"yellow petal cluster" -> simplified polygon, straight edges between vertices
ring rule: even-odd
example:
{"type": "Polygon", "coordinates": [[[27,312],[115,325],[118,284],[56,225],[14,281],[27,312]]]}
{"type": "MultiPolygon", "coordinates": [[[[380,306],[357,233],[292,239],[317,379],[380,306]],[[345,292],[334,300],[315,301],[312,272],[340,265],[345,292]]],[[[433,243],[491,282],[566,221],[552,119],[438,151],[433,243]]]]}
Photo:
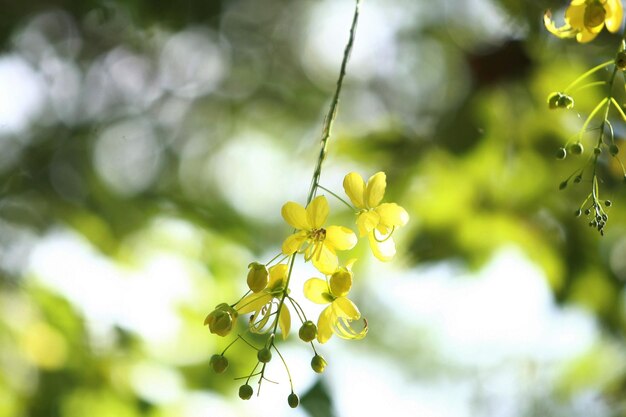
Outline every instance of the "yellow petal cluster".
{"type": "Polygon", "coordinates": [[[286,339],[289,333],[291,324],[291,318],[289,310],[284,303],[281,306],[279,300],[282,295],[287,283],[288,269],[288,265],[284,264],[277,264],[269,269],[269,280],[267,285],[263,290],[248,295],[239,301],[234,307],[238,314],[255,313],[251,316],[250,323],[250,330],[255,333],[262,333],[264,329],[271,327],[274,320],[270,321],[272,317],[279,317],[279,326],[284,339],[286,339]],[[280,314],[274,314],[273,306],[280,306],[280,314]]]}
{"type": "Polygon", "coordinates": [[[558,28],[552,19],[549,10],[544,16],[544,23],[546,27],[551,33],[560,38],[571,38],[575,37],[578,42],[583,43],[592,41],[601,31],[605,26],[610,32],[615,33],[618,31],[622,23],[623,13],[623,8],[621,0],[572,0],[565,14],[565,24],[558,28]]]}
{"type": "Polygon", "coordinates": [[[367,333],[367,325],[360,331],[355,331],[351,326],[352,321],[357,320],[362,317],[357,307],[347,296],[352,284],[352,271],[347,267],[345,268],[339,268],[326,280],[318,278],[312,278],[306,281],[304,285],[304,295],[311,301],[318,304],[329,304],[321,313],[318,319],[317,328],[318,332],[317,339],[319,343],[326,343],[334,333],[345,339],[362,339],[367,333]]]}
{"type": "Polygon", "coordinates": [[[375,173],[366,183],[359,174],[352,172],[345,176],[343,184],[344,189],[353,204],[359,209],[356,222],[361,236],[367,236],[373,253],[379,260],[386,261],[392,259],[396,252],[395,243],[391,236],[395,228],[403,226],[408,222],[409,216],[405,209],[394,203],[381,203],[386,189],[386,176],[384,172],[375,173]]]}
{"type": "Polygon", "coordinates": [[[281,215],[288,224],[296,229],[295,233],[291,235],[283,242],[282,251],[285,255],[290,255],[296,252],[303,252],[306,260],[310,260],[317,269],[324,274],[331,274],[338,268],[338,259],[336,251],[341,250],[348,250],[355,246],[357,239],[353,231],[343,226],[331,226],[324,228],[329,212],[328,202],[324,196],[318,196],[305,208],[296,202],[288,202],[282,207],[281,215]]]}

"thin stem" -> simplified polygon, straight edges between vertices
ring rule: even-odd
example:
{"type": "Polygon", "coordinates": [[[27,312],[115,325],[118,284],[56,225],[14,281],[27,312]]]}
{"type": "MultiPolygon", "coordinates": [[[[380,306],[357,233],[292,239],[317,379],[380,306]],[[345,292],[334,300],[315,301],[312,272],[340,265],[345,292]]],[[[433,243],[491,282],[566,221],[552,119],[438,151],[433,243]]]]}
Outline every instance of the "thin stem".
{"type": "MultiPolygon", "coordinates": [[[[587,118],[582,128],[579,137],[579,141],[582,137],[582,135],[586,130],[588,125],[596,114],[601,108],[608,100],[607,96],[606,98],[605,96],[598,104],[590,114],[587,118]]],[[[601,130],[600,128],[601,132],[602,134],[602,128],[601,130]]]]}
{"type": "Polygon", "coordinates": [[[606,81],[596,81],[598,82],[594,82],[588,83],[573,89],[571,92],[572,93],[576,92],[589,88],[601,85],[605,85],[606,83],[606,81]]]}
{"type": "Polygon", "coordinates": [[[613,63],[614,63],[614,59],[611,60],[598,65],[597,66],[592,68],[583,74],[575,80],[563,90],[566,93],[572,88],[580,82],[592,74],[604,68],[613,63]]]}
{"type": "Polygon", "coordinates": [[[328,141],[331,135],[332,128],[337,112],[338,105],[344,77],[346,73],[346,68],[352,49],[355,37],[356,29],[358,20],[360,0],[356,0],[355,8],[348,42],[345,48],[335,92],[323,124],[321,143],[321,148],[317,163],[314,171],[310,188],[307,200],[307,206],[312,200],[315,194],[316,189],[319,183],[323,162],[327,153],[328,141]]]}
{"type": "Polygon", "coordinates": [[[274,350],[276,351],[282,362],[287,372],[290,384],[291,391],[293,392],[293,384],[291,375],[289,369],[285,360],[280,352],[274,344],[273,346],[274,350]]]}
{"type": "Polygon", "coordinates": [[[347,206],[350,210],[355,211],[354,207],[346,201],[341,197],[332,191],[326,188],[319,184],[318,183],[317,187],[327,192],[347,206]]]}

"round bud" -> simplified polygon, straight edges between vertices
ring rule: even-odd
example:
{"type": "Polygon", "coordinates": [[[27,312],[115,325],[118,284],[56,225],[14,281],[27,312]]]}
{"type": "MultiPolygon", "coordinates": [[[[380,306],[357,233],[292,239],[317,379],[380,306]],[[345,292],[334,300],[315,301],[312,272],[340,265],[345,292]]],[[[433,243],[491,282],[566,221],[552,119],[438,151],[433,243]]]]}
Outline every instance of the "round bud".
{"type": "Polygon", "coordinates": [[[575,215],[576,217],[580,217],[582,214],[582,213],[581,209],[577,209],[579,210],[576,210],[575,215]]]}
{"type": "Polygon", "coordinates": [[[576,143],[571,145],[570,145],[569,149],[572,154],[576,155],[580,155],[584,152],[584,148],[582,144],[579,142],[576,143]]]}
{"type": "Polygon", "coordinates": [[[218,374],[220,374],[224,372],[227,368],[229,364],[227,358],[222,355],[218,355],[216,354],[211,357],[210,361],[210,365],[213,370],[218,374]]]}
{"type": "Polygon", "coordinates": [[[210,332],[221,336],[225,336],[229,334],[238,315],[237,311],[225,303],[221,303],[205,318],[204,324],[209,326],[210,332]]]}
{"type": "Polygon", "coordinates": [[[559,97],[558,98],[557,107],[559,108],[572,109],[574,106],[574,102],[573,98],[565,94],[561,93],[559,97]]]}
{"type": "Polygon", "coordinates": [[[584,212],[585,215],[589,215],[590,213],[590,209],[586,209],[584,212]]]}
{"type": "Polygon", "coordinates": [[[296,394],[292,392],[288,397],[288,403],[291,408],[296,408],[299,404],[299,398],[296,394]]]}
{"type": "Polygon", "coordinates": [[[314,340],[317,336],[317,328],[315,324],[311,321],[307,319],[302,325],[299,330],[299,338],[305,342],[310,342],[314,340]]]}
{"type": "Polygon", "coordinates": [[[562,182],[559,185],[559,190],[562,190],[566,188],[568,184],[567,180],[562,182]]]}
{"type": "Polygon", "coordinates": [[[626,51],[620,51],[616,56],[615,60],[615,64],[617,68],[623,71],[626,70],[626,51]]]}
{"type": "Polygon", "coordinates": [[[602,151],[600,147],[595,147],[594,150],[594,154],[596,155],[600,155],[602,151]]]}
{"type": "Polygon", "coordinates": [[[269,281],[269,273],[267,267],[263,264],[252,262],[249,266],[249,271],[247,277],[247,282],[249,289],[255,293],[262,291],[267,285],[269,281]]]}
{"type": "Polygon", "coordinates": [[[578,176],[574,177],[574,183],[580,183],[582,180],[582,176],[580,175],[576,175],[578,176]]]}
{"type": "Polygon", "coordinates": [[[311,366],[313,370],[317,373],[323,373],[327,364],[326,360],[320,355],[316,354],[312,359],[311,362],[311,366]]]}
{"type": "Polygon", "coordinates": [[[555,155],[557,159],[562,160],[566,158],[567,154],[567,152],[565,148],[562,147],[557,150],[556,155],[555,155]]]}
{"type": "Polygon", "coordinates": [[[606,207],[610,207],[612,205],[612,201],[610,200],[605,200],[604,204],[605,204],[606,207]]]}
{"type": "Polygon", "coordinates": [[[612,156],[616,156],[619,152],[619,149],[617,145],[613,144],[609,146],[609,151],[612,156]]]}
{"type": "Polygon", "coordinates": [[[550,109],[554,109],[558,108],[558,104],[559,98],[561,94],[557,92],[553,92],[548,96],[547,101],[548,106],[550,109]]]}
{"type": "Polygon", "coordinates": [[[244,400],[249,400],[253,394],[253,389],[249,384],[245,384],[239,387],[239,397],[244,400]]]}
{"type": "Polygon", "coordinates": [[[264,348],[260,350],[259,350],[257,354],[257,359],[258,357],[259,362],[266,363],[270,362],[272,358],[272,354],[269,348],[264,348]]]}

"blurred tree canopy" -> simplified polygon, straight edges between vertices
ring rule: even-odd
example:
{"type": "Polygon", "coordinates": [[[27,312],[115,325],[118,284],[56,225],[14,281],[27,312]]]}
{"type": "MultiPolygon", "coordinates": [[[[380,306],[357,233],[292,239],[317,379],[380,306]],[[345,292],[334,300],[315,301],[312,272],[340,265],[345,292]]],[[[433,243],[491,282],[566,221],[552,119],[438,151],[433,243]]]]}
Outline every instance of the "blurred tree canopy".
{"type": "MultiPolygon", "coordinates": [[[[185,389],[231,394],[234,384],[207,373],[209,354],[225,345],[208,337],[201,324],[205,314],[222,298],[236,299],[248,262],[279,245],[287,230],[279,214],[284,200],[303,201],[317,155],[322,119],[333,91],[353,5],[349,0],[314,0],[56,1],[3,2],[0,28],[0,416],[164,416],[185,414],[163,398],[185,389]],[[142,333],[141,320],[107,316],[97,297],[76,301],[108,280],[102,269],[119,276],[119,310],[146,310],[156,322],[160,308],[173,311],[181,318],[174,342],[166,321],[151,333],[142,333]],[[161,272],[167,277],[132,284],[136,270],[161,272]],[[46,256],[41,248],[55,236],[66,242],[46,256]],[[40,277],[55,261],[62,265],[47,278],[40,277]],[[150,379],[161,381],[161,388],[144,388],[150,379]],[[191,278],[179,282],[181,270],[191,278]],[[88,249],[76,249],[76,238],[88,249]]],[[[411,225],[403,231],[401,264],[406,268],[452,261],[471,271],[481,269],[501,247],[515,246],[542,269],[559,304],[586,308],[619,350],[624,348],[626,327],[626,196],[623,174],[615,159],[602,164],[602,193],[613,202],[604,238],[573,215],[589,190],[585,182],[559,191],[558,184],[580,166],[582,159],[555,160],[555,151],[573,136],[602,94],[593,88],[578,94],[575,112],[551,111],[545,103],[548,93],[560,90],[586,70],[614,56],[620,37],[604,31],[591,46],[551,38],[540,21],[545,9],[564,7],[562,1],[448,0],[436,3],[407,0],[366,0],[322,182],[336,188],[347,170],[388,173],[389,195],[411,213],[411,225]]],[[[302,401],[312,415],[322,415],[332,408],[333,395],[318,381],[302,401]]],[[[624,122],[613,125],[624,164],[624,122]]],[[[248,366],[244,357],[232,366],[248,366]]],[[[384,346],[374,335],[369,343],[384,346]]]]}

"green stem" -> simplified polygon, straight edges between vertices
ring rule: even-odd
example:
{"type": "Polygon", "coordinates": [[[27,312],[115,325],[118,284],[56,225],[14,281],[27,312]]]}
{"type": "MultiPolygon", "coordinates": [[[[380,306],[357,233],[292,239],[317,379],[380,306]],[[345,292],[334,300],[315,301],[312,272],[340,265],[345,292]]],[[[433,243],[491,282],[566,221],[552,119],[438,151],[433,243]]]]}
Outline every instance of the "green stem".
{"type": "Polygon", "coordinates": [[[614,62],[613,58],[612,60],[605,62],[594,67],[583,74],[575,80],[563,90],[565,94],[566,93],[572,88],[580,82],[592,74],[604,68],[613,63],[615,63],[614,62]]]}
{"type": "Polygon", "coordinates": [[[327,154],[328,143],[331,133],[333,124],[336,117],[340,94],[346,72],[346,68],[352,49],[355,37],[357,23],[358,21],[360,0],[356,0],[355,8],[348,41],[345,48],[339,75],[336,86],[336,89],[323,125],[321,143],[321,148],[317,163],[314,172],[306,204],[307,206],[312,201],[319,183],[323,162],[327,154]]]}
{"type": "Polygon", "coordinates": [[[327,192],[344,204],[351,210],[354,211],[356,211],[354,207],[345,200],[338,195],[332,191],[326,188],[319,184],[318,183],[317,187],[327,192]]]}

